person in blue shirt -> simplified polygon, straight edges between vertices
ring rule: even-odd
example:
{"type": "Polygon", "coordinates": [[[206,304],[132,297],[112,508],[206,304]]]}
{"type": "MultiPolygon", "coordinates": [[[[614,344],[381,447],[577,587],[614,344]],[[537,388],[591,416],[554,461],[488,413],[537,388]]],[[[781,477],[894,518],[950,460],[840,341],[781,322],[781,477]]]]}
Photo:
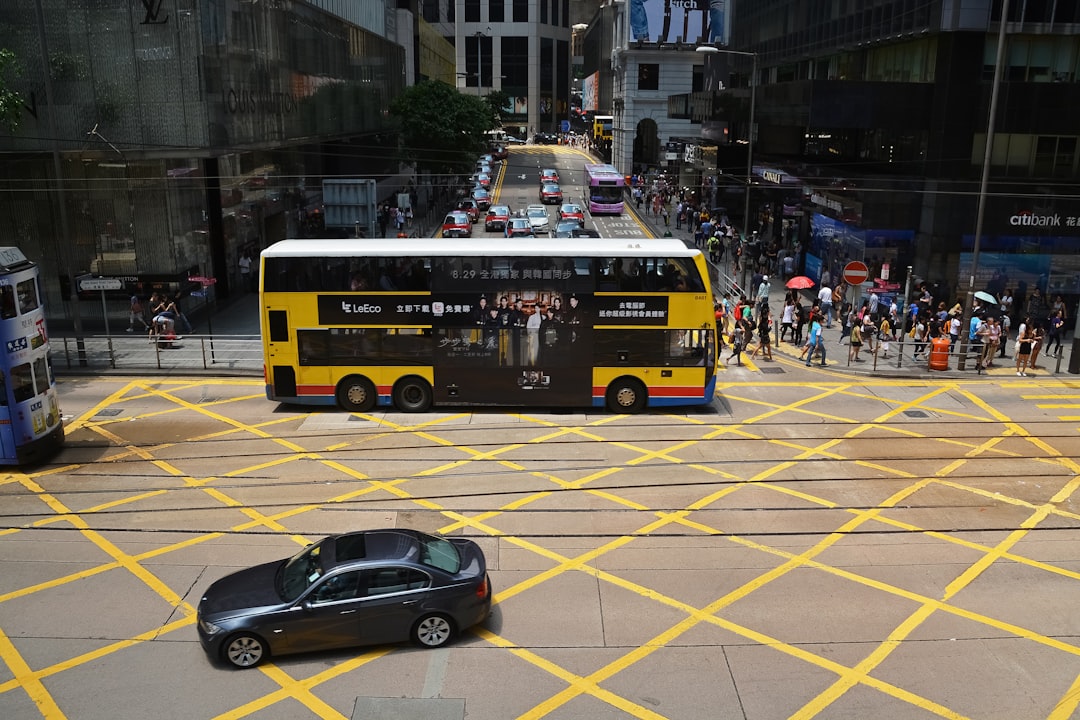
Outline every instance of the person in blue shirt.
{"type": "Polygon", "coordinates": [[[821,367],[826,366],[826,351],[821,323],[821,314],[814,314],[812,318],[811,326],[808,337],[808,351],[805,364],[808,368],[816,350],[821,353],[821,367]]]}

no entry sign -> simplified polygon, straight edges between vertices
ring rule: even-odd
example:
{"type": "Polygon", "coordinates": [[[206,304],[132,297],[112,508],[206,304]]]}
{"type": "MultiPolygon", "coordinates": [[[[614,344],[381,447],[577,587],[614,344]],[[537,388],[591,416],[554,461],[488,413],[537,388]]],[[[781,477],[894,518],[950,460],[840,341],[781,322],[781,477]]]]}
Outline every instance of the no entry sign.
{"type": "Polygon", "coordinates": [[[860,261],[852,261],[845,266],[843,272],[843,278],[846,283],[850,285],[858,285],[868,280],[869,270],[866,264],[860,261]]]}

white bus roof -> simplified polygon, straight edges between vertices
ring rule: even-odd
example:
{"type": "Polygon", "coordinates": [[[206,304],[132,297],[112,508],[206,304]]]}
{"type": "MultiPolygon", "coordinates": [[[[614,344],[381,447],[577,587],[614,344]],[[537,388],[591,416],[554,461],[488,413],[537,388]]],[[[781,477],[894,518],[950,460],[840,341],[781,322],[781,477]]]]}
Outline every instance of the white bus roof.
{"type": "Polygon", "coordinates": [[[561,257],[691,257],[701,253],[700,249],[689,247],[681,240],[670,238],[655,239],[645,238],[622,239],[606,238],[536,238],[537,242],[532,244],[521,240],[493,242],[489,239],[388,238],[384,239],[291,239],[278,242],[263,250],[261,256],[270,258],[287,257],[319,257],[440,256],[455,257],[464,256],[561,257]]]}

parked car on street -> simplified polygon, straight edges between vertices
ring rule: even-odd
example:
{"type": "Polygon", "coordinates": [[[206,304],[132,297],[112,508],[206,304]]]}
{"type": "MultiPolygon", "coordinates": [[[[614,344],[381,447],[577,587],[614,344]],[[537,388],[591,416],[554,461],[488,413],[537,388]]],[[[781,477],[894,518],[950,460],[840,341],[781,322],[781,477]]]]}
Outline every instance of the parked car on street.
{"type": "Polygon", "coordinates": [[[471,196],[481,211],[486,211],[490,206],[492,198],[491,192],[486,188],[482,186],[477,186],[472,191],[471,196]]]}
{"type": "Polygon", "coordinates": [[[409,529],[383,529],[332,535],[287,558],[238,571],[216,581],[207,589],[198,605],[197,626],[201,645],[211,658],[220,659],[238,668],[253,667],[269,657],[305,651],[410,641],[426,648],[442,647],[457,633],[483,621],[490,612],[492,593],[483,552],[475,542],[464,538],[444,538],[409,529]]]}
{"type": "Polygon", "coordinates": [[[463,211],[452,211],[446,215],[443,222],[441,234],[443,238],[452,237],[472,237],[472,223],[467,213],[463,211]]]}
{"type": "Polygon", "coordinates": [[[457,201],[456,209],[466,212],[473,223],[478,222],[480,212],[479,208],[474,200],[470,198],[457,201]]]}

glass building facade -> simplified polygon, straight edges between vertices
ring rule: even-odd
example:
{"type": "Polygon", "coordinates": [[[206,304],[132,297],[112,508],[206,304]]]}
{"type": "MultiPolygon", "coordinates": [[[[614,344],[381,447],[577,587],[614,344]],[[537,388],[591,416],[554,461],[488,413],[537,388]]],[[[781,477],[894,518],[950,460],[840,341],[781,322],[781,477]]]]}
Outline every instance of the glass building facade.
{"type": "MultiPolygon", "coordinates": [[[[398,163],[384,149],[395,141],[386,107],[405,86],[405,50],[399,45],[306,4],[272,0],[166,0],[133,3],[119,0],[8,0],[0,6],[1,44],[16,53],[21,72],[10,84],[23,95],[25,107],[16,132],[0,136],[0,237],[41,264],[51,320],[72,317],[70,281],[84,272],[122,278],[124,292],[184,291],[188,274],[216,277],[219,296],[239,280],[237,261],[242,250],[251,252],[301,230],[318,215],[323,176],[394,176],[398,163]]],[[[79,303],[83,317],[95,314],[94,303],[79,303]]]]}

